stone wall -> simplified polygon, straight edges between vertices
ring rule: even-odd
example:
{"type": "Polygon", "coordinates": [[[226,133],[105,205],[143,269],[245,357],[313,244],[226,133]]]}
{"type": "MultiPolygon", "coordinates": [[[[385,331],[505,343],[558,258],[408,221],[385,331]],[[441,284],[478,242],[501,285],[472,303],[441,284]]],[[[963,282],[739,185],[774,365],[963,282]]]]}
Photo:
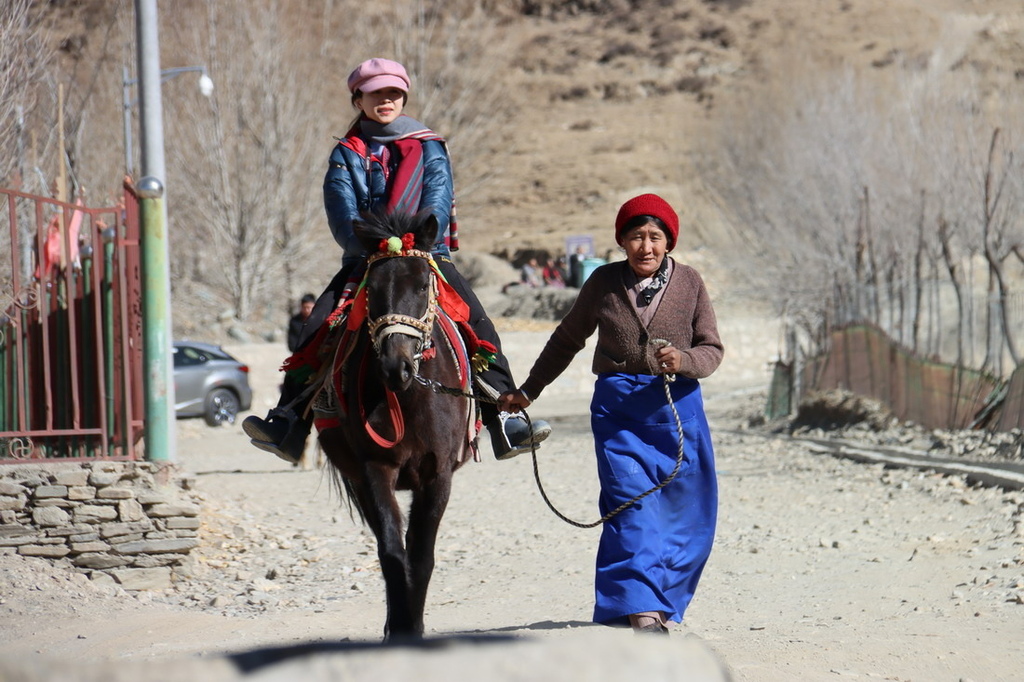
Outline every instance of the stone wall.
{"type": "Polygon", "coordinates": [[[198,545],[199,503],[190,478],[177,476],[167,464],[98,461],[85,463],[0,466],[0,552],[45,558],[70,565],[95,581],[112,582],[128,590],[161,589],[170,587],[176,570],[184,570],[190,551],[198,545]]]}

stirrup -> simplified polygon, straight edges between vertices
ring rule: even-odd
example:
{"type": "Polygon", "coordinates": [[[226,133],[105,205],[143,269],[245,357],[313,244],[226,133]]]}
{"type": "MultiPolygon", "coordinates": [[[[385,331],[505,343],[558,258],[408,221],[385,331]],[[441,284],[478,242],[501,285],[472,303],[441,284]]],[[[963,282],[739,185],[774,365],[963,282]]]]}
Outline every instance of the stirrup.
{"type": "Polygon", "coordinates": [[[535,450],[551,433],[551,426],[544,420],[527,420],[524,415],[505,412],[499,412],[498,417],[499,433],[492,433],[492,446],[495,452],[496,459],[501,460],[511,459],[523,453],[535,450]],[[525,437],[522,441],[512,444],[506,425],[509,420],[521,421],[527,430],[525,437]]]}

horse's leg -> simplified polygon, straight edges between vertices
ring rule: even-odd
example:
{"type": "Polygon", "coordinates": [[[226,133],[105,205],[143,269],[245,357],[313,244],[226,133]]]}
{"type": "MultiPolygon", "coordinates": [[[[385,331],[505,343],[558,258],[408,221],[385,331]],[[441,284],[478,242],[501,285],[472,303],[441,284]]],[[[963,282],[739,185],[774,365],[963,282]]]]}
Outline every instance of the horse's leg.
{"type": "Polygon", "coordinates": [[[410,594],[410,607],[415,627],[421,635],[424,629],[423,618],[428,588],[435,563],[435,545],[440,522],[448,503],[451,489],[451,472],[441,472],[434,480],[413,493],[406,538],[411,583],[410,594]]]}
{"type": "Polygon", "coordinates": [[[387,602],[387,619],[384,632],[385,640],[398,636],[422,636],[422,623],[417,630],[409,599],[410,589],[408,557],[403,543],[402,526],[402,515],[395,494],[395,486],[398,472],[395,467],[383,464],[369,463],[366,469],[366,475],[360,493],[360,504],[366,519],[377,539],[378,557],[385,583],[387,602]]]}

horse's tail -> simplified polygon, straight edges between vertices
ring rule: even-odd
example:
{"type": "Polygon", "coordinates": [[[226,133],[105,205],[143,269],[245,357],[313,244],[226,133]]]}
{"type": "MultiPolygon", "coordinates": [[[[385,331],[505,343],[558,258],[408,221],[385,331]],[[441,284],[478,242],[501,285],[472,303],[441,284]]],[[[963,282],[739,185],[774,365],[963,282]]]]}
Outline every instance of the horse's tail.
{"type": "Polygon", "coordinates": [[[354,489],[350,480],[344,476],[338,467],[332,464],[328,467],[331,474],[331,487],[337,493],[339,498],[347,508],[351,520],[355,520],[354,510],[358,514],[360,522],[365,526],[367,522],[364,512],[356,500],[356,495],[354,489]]]}

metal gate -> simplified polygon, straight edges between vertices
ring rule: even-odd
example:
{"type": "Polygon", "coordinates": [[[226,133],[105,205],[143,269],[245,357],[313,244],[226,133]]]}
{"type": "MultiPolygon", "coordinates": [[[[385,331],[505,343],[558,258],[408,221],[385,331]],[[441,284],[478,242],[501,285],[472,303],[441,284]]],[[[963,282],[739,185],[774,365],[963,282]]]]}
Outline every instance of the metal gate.
{"type": "Polygon", "coordinates": [[[143,434],[143,377],[138,199],[128,182],[117,207],[93,208],[0,188],[4,209],[0,221],[0,464],[47,460],[137,459],[136,448],[143,434]]]}

